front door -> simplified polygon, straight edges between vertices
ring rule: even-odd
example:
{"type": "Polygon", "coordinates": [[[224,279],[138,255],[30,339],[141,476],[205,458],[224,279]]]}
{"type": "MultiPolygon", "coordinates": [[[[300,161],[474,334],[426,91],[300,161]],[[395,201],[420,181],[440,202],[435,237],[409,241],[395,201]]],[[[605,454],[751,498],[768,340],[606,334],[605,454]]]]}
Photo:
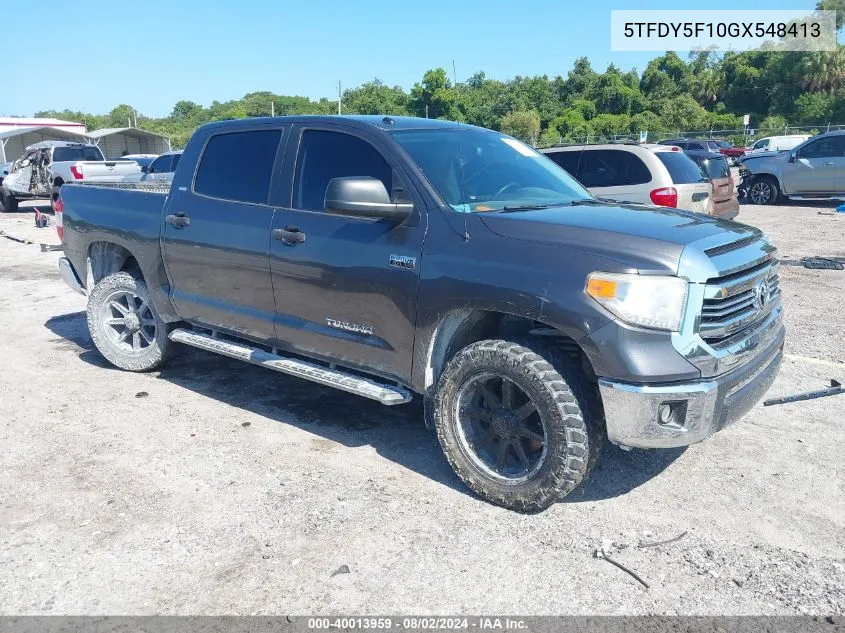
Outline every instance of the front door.
{"type": "Polygon", "coordinates": [[[277,151],[285,129],[265,126],[211,135],[203,149],[193,181],[181,177],[174,187],[167,207],[163,237],[164,261],[171,287],[171,296],[178,313],[186,320],[264,342],[271,342],[275,335],[274,323],[275,307],[269,264],[270,231],[273,209],[268,203],[277,151]]]}
{"type": "Polygon", "coordinates": [[[332,177],[367,176],[382,179],[394,202],[414,201],[416,194],[405,187],[406,178],[386,147],[376,147],[352,129],[338,124],[299,128],[298,150],[293,140],[289,145],[285,174],[294,171],[292,188],[279,194],[287,204],[275,211],[270,259],[277,310],[276,330],[278,339],[289,349],[351,367],[378,368],[380,375],[407,381],[411,375],[420,259],[427,217],[418,199],[411,217],[400,225],[386,221],[335,215],[324,212],[325,191],[332,177]]]}
{"type": "Polygon", "coordinates": [[[835,193],[840,191],[845,183],[845,136],[835,135],[824,136],[807,143],[795,152],[795,158],[784,166],[783,176],[785,192],[791,194],[816,193],[835,193]]]}

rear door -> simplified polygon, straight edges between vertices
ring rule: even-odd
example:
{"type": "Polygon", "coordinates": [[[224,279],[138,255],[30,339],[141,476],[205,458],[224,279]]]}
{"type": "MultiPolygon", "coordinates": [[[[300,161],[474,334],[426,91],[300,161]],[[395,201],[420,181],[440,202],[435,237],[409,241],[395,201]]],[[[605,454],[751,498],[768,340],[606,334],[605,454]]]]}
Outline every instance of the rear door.
{"type": "Polygon", "coordinates": [[[806,193],[838,193],[845,185],[845,136],[836,135],[819,138],[809,142],[797,150],[795,160],[784,164],[783,173],[783,183],[785,192],[797,194],[806,193]]]}
{"type": "Polygon", "coordinates": [[[651,204],[649,184],[652,180],[652,175],[643,160],[633,153],[625,150],[607,149],[592,150],[585,149],[581,158],[578,179],[593,195],[619,201],[626,201],[651,204]]]}
{"type": "Polygon", "coordinates": [[[710,179],[704,168],[683,152],[671,151],[654,151],[655,155],[664,165],[668,171],[677,194],[677,208],[703,213],[707,213],[710,207],[710,200],[713,189],[710,179]]]}
{"type": "Polygon", "coordinates": [[[420,259],[427,217],[418,194],[408,186],[409,180],[391,147],[348,126],[327,124],[296,126],[287,150],[284,173],[294,176],[279,192],[279,207],[274,215],[270,260],[278,314],[276,329],[278,340],[293,351],[363,369],[378,368],[381,375],[406,382],[411,374],[420,259]],[[328,214],[324,210],[325,191],[332,177],[367,176],[381,179],[394,202],[415,202],[415,212],[400,225],[387,221],[328,214]]]}
{"type": "Polygon", "coordinates": [[[270,229],[273,212],[268,200],[278,151],[286,136],[286,127],[275,125],[259,125],[218,132],[208,138],[200,154],[191,185],[175,187],[167,206],[163,235],[164,260],[171,287],[170,294],[179,314],[186,320],[264,342],[274,339],[275,306],[269,266],[270,229]]]}
{"type": "Polygon", "coordinates": [[[156,158],[149,166],[146,173],[141,177],[141,181],[146,182],[159,182],[164,183],[169,182],[168,177],[174,171],[172,154],[167,154],[156,158]]]}

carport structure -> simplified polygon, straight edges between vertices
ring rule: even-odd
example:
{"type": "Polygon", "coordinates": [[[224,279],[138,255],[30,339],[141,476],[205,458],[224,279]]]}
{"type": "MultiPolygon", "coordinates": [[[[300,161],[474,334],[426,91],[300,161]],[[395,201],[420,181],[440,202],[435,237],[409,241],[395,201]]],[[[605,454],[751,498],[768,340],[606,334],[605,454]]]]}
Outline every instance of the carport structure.
{"type": "Polygon", "coordinates": [[[169,139],[159,134],[137,128],[106,128],[89,132],[85,135],[89,142],[99,147],[106,159],[116,159],[126,154],[146,154],[157,155],[171,150],[169,139]]]}
{"type": "Polygon", "coordinates": [[[62,129],[38,126],[39,127],[23,127],[0,133],[0,163],[11,163],[22,156],[26,147],[33,144],[44,141],[66,141],[86,143],[87,141],[85,136],[62,129]]]}

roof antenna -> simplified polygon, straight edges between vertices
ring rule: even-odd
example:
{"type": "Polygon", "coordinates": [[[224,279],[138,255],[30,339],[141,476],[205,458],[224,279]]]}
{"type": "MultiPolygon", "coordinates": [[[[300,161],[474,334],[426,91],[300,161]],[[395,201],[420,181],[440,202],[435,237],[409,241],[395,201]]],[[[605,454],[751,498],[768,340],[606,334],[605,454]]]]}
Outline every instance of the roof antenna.
{"type": "MultiPolygon", "coordinates": [[[[461,192],[461,198],[465,197],[465,193],[463,189],[464,179],[464,172],[462,156],[461,137],[459,133],[458,138],[458,157],[460,173],[460,179],[459,188],[461,192]]],[[[469,242],[470,236],[468,230],[468,222],[467,218],[468,210],[464,212],[464,240],[469,242]]]]}

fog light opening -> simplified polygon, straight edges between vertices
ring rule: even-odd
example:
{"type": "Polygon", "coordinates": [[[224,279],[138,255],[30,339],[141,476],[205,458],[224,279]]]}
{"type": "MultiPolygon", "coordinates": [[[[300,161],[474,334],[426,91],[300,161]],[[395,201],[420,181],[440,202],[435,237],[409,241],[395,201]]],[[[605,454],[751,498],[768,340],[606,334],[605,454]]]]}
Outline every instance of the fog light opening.
{"type": "Polygon", "coordinates": [[[676,429],[680,429],[684,426],[686,414],[686,401],[675,401],[673,402],[664,402],[659,405],[658,410],[658,424],[661,426],[676,429]]]}

